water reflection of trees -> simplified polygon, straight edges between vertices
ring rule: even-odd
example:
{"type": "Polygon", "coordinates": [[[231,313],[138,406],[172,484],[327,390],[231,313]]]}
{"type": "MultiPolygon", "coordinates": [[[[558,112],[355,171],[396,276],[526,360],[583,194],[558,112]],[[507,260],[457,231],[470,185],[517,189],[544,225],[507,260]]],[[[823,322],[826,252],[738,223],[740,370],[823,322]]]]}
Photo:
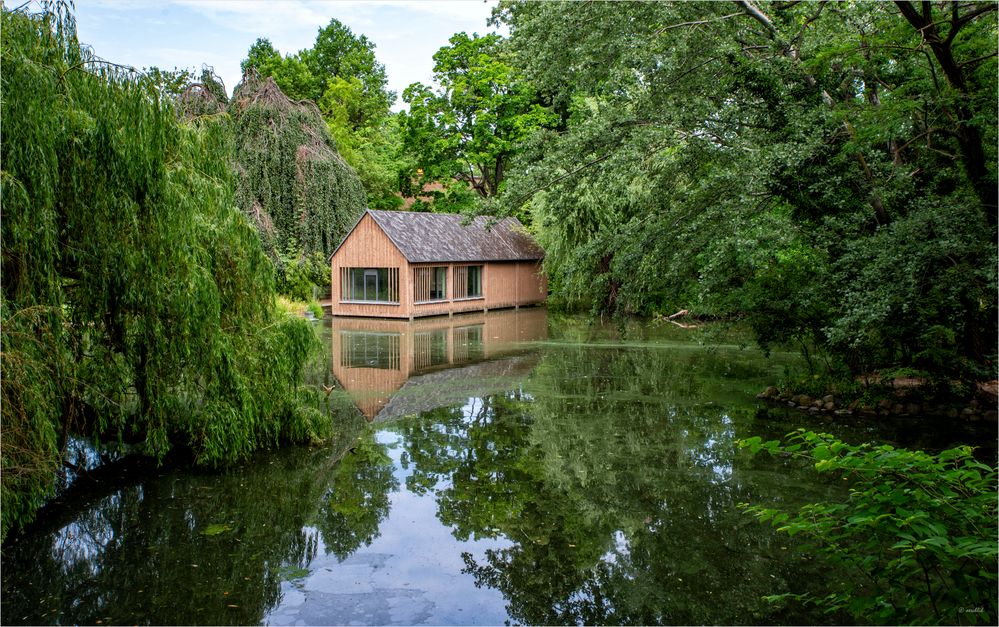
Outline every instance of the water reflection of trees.
{"type": "Polygon", "coordinates": [[[388,493],[395,487],[390,462],[374,441],[374,433],[366,430],[342,463],[336,463],[342,451],[327,449],[292,449],[261,456],[243,467],[223,473],[168,472],[140,484],[124,487],[95,501],[70,520],[53,520],[49,529],[39,528],[3,549],[4,624],[84,623],[257,624],[280,599],[282,579],[309,565],[321,546],[341,558],[376,537],[378,526],[388,512],[388,493]]]}
{"type": "Polygon", "coordinates": [[[359,439],[356,444],[342,460],[332,477],[323,498],[316,525],[322,536],[326,552],[334,554],[341,562],[362,546],[368,546],[379,534],[379,525],[389,512],[389,494],[398,488],[391,461],[383,447],[376,442],[372,430],[368,429],[365,437],[359,439]]]}
{"type": "Polygon", "coordinates": [[[484,560],[465,554],[466,572],[504,594],[512,621],[536,624],[717,623],[777,622],[783,619],[761,600],[762,595],[799,588],[802,566],[765,527],[758,526],[735,507],[760,495],[794,493],[794,477],[739,456],[734,443],[749,422],[749,407],[715,403],[731,385],[724,380],[733,368],[750,369],[753,365],[726,363],[736,356],[712,352],[577,347],[551,350],[538,365],[523,395],[492,396],[462,408],[442,410],[400,426],[414,472],[408,480],[413,491],[439,486],[438,518],[453,527],[456,538],[505,536],[514,542],[509,548],[488,551],[484,560]]]}

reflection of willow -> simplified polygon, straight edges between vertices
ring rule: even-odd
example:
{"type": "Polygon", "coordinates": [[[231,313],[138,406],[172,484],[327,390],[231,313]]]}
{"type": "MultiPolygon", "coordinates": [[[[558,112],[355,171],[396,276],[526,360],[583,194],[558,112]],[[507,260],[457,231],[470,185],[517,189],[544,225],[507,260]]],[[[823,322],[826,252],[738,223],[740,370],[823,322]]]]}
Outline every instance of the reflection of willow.
{"type": "Polygon", "coordinates": [[[505,594],[513,621],[538,624],[609,623],[731,623],[780,620],[761,599],[762,595],[790,589],[797,572],[769,530],[748,520],[735,506],[764,490],[792,491],[783,475],[740,467],[733,444],[747,408],[729,408],[708,404],[709,394],[724,397],[725,373],[733,367],[710,355],[659,350],[579,349],[552,350],[543,359],[527,385],[530,401],[504,395],[485,398],[481,407],[448,410],[406,425],[409,455],[415,467],[411,483],[424,490],[449,477],[451,484],[439,493],[438,516],[459,538],[505,536],[515,543],[508,548],[488,551],[483,562],[465,554],[466,571],[505,594]]]}
{"type": "MultiPolygon", "coordinates": [[[[281,579],[290,570],[307,567],[316,554],[321,540],[330,552],[343,556],[372,538],[387,512],[387,495],[394,483],[384,464],[337,464],[341,450],[288,449],[222,474],[172,472],[138,485],[125,487],[92,503],[70,522],[57,521],[47,530],[39,528],[4,550],[3,591],[5,624],[77,623],[256,624],[280,599],[281,579]],[[344,494],[338,487],[358,480],[351,496],[374,507],[374,511],[350,520],[364,528],[348,538],[333,521],[338,507],[329,493],[344,494]]],[[[372,433],[365,433],[357,449],[373,450],[372,433]]]]}

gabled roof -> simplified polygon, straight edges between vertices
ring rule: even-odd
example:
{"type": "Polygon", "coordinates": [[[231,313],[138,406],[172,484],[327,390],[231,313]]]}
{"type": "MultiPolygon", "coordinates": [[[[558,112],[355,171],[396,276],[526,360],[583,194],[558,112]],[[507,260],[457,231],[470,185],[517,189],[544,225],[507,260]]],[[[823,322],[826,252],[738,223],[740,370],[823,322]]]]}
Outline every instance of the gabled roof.
{"type": "Polygon", "coordinates": [[[468,226],[463,226],[464,215],[374,210],[366,211],[410,263],[445,262],[541,260],[545,253],[525,231],[518,219],[511,217],[502,219],[489,226],[490,218],[478,216],[468,226]]]}

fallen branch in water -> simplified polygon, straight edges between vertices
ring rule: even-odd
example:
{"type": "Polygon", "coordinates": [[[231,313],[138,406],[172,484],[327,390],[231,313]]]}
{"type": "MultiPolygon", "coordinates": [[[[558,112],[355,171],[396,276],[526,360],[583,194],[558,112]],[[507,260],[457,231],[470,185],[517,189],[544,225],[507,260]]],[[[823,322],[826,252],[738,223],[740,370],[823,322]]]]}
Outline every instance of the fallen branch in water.
{"type": "Polygon", "coordinates": [[[688,324],[677,322],[674,320],[668,319],[669,322],[681,328],[687,329],[691,329],[699,327],[695,324],[688,324]]]}

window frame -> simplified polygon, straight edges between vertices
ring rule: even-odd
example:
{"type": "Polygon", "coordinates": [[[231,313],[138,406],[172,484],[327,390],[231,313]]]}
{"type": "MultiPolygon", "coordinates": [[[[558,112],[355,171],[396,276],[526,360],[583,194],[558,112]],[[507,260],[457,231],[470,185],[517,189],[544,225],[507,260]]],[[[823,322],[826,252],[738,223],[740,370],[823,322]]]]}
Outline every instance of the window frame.
{"type": "Polygon", "coordinates": [[[450,302],[448,294],[448,266],[444,265],[427,265],[413,267],[413,305],[419,305],[450,302]]]}
{"type": "Polygon", "coordinates": [[[454,265],[454,286],[455,294],[454,301],[459,301],[480,300],[485,298],[484,291],[484,264],[454,265]],[[477,286],[479,291],[473,295],[468,294],[469,279],[472,274],[471,269],[476,269],[478,276],[477,286]]]}
{"type": "Polygon", "coordinates": [[[341,285],[340,304],[391,305],[399,305],[399,267],[341,267],[341,285]],[[369,279],[374,276],[373,299],[367,298],[370,294],[368,289],[369,279]],[[358,286],[361,291],[361,298],[356,298],[358,286]],[[385,299],[378,298],[384,288],[385,299]]]}

